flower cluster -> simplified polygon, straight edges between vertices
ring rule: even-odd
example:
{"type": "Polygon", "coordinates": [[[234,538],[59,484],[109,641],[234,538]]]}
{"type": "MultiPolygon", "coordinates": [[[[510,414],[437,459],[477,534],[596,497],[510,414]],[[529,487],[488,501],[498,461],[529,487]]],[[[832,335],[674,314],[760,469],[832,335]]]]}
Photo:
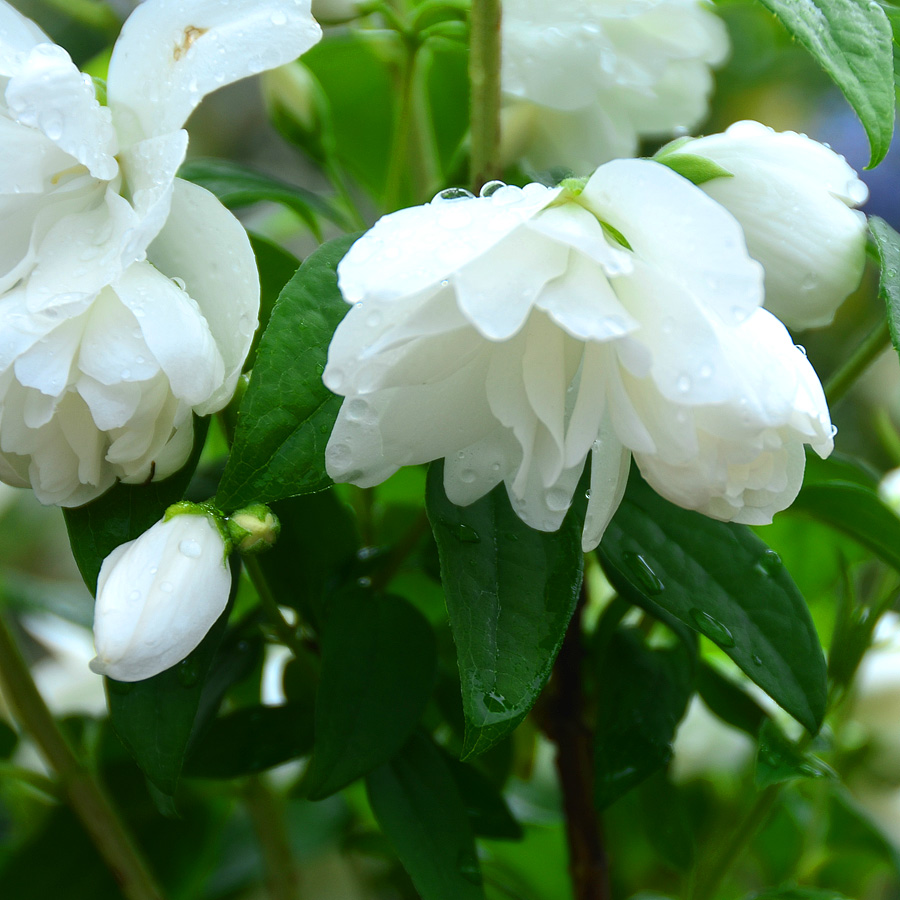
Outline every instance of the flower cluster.
{"type": "Polygon", "coordinates": [[[238,0],[228,4],[212,1],[146,0],[125,23],[110,60],[106,106],[101,103],[91,79],[81,74],[66,53],[10,5],[0,0],[0,144],[4,161],[0,185],[0,479],[33,489],[42,502],[74,507],[95,498],[118,479],[134,484],[173,473],[186,461],[192,442],[192,415],[218,411],[231,397],[256,325],[260,289],[254,257],[244,230],[211,193],[175,177],[188,145],[183,123],[203,97],[223,85],[293,59],[319,39],[320,29],[309,14],[309,0],[238,0]]]}
{"type": "Polygon", "coordinates": [[[639,138],[685,133],[704,119],[713,82],[709,67],[723,62],[729,48],[724,23],[700,0],[565,0],[549,3],[538,0],[504,0],[502,82],[506,105],[503,114],[505,154],[508,159],[521,158],[536,171],[564,165],[579,173],[591,172],[600,162],[636,154],[639,138]]]}
{"type": "MultiPolygon", "coordinates": [[[[516,513],[529,525],[548,532],[560,527],[589,454],[592,458],[590,497],[583,538],[585,550],[596,546],[623,493],[631,457],[656,491],[676,503],[719,519],[760,525],[791,503],[802,482],[805,443],[825,457],[832,449],[833,428],[818,377],[779,319],[763,308],[765,280],[791,278],[764,253],[749,253],[738,202],[732,204],[738,218],[696,186],[657,161],[619,160],[600,166],[587,182],[558,187],[488,185],[480,196],[440,194],[429,204],[387,215],[354,245],[338,267],[339,286],[352,308],[335,333],[323,381],[345,399],[326,450],[327,471],[334,479],[371,487],[403,466],[445,457],[444,482],[449,500],[469,505],[503,481],[516,513]]],[[[864,233],[857,227],[839,234],[845,269],[841,290],[850,290],[860,275],[864,233]]],[[[739,197],[765,186],[768,171],[736,166],[719,179],[739,197]]],[[[792,195],[798,220],[818,212],[828,183],[792,195]]],[[[830,245],[804,244],[810,268],[831,253],[830,245]]],[[[812,159],[830,153],[834,167],[846,166],[831,152],[808,141],[812,159]]],[[[802,292],[806,268],[793,270],[793,293],[802,292]]],[[[766,131],[776,150],[785,138],[766,131]]],[[[764,226],[751,216],[747,231],[764,226]]],[[[839,201],[840,213],[858,217],[839,201]]]]}

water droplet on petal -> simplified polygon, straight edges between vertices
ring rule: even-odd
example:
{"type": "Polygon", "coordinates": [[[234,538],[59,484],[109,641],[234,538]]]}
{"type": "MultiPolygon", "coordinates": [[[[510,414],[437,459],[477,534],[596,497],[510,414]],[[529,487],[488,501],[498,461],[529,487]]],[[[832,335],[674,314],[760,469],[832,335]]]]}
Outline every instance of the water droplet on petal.
{"type": "Polygon", "coordinates": [[[172,583],[167,581],[165,581],[160,584],[160,590],[164,593],[172,593],[174,589],[172,583]]]}
{"type": "Polygon", "coordinates": [[[141,599],[142,595],[141,591],[137,590],[133,590],[129,593],[128,598],[129,602],[135,603],[141,599]]]}
{"type": "Polygon", "coordinates": [[[684,373],[678,376],[676,383],[677,390],[681,393],[686,393],[690,391],[692,384],[691,378],[688,375],[684,373]]]}
{"type": "Polygon", "coordinates": [[[185,539],[180,542],[179,547],[179,551],[186,557],[195,559],[200,557],[202,552],[200,545],[196,540],[190,539],[185,539]]]}
{"type": "Polygon", "coordinates": [[[458,188],[454,187],[445,189],[437,193],[433,199],[432,203],[450,202],[469,199],[474,199],[475,195],[463,188],[458,188]]]}
{"type": "Polygon", "coordinates": [[[271,23],[276,26],[284,26],[287,22],[287,17],[283,11],[277,11],[273,12],[270,18],[271,23]]]}
{"type": "Polygon", "coordinates": [[[499,190],[507,186],[503,181],[497,180],[492,180],[483,185],[479,193],[479,197],[490,197],[499,190]]]}
{"type": "Polygon", "coordinates": [[[721,647],[728,649],[735,647],[735,640],[733,634],[727,627],[712,616],[698,608],[692,608],[689,614],[697,629],[721,647]]]}
{"type": "Polygon", "coordinates": [[[806,348],[802,345],[797,344],[798,345],[795,345],[796,348],[804,357],[808,355],[807,354],[806,348]]]}
{"type": "Polygon", "coordinates": [[[477,476],[475,471],[471,469],[463,469],[460,473],[459,477],[462,482],[467,484],[471,484],[475,481],[477,476]]]}
{"type": "Polygon", "coordinates": [[[186,282],[182,279],[176,276],[171,278],[171,280],[181,291],[186,291],[186,282]]]}

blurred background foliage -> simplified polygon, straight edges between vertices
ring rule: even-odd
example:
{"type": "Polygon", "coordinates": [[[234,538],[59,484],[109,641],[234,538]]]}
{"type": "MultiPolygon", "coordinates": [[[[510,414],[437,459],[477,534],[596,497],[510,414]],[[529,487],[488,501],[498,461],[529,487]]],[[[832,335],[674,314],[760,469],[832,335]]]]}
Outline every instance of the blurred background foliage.
{"type": "MultiPolygon", "coordinates": [[[[105,781],[172,900],[251,900],[266,897],[266,826],[280,820],[299,873],[302,900],[410,900],[419,896],[380,829],[360,780],[321,801],[306,800],[300,787],[311,735],[267,721],[272,743],[246,741],[257,727],[225,729],[196,744],[174,805],[144,778],[108,724],[101,678],[89,672],[91,599],[72,560],[60,510],[40,508],[29,492],[4,489],[0,495],[0,602],[11,615],[42,692],[81,754],[105,781]]],[[[792,736],[797,724],[751,690],[722,651],[701,637],[708,681],[682,723],[672,763],[604,810],[601,824],[612,865],[614,897],[645,900],[686,895],[695,860],[720,852],[723,836],[758,803],[760,778],[784,784],[774,809],[716,896],[749,897],[775,884],[803,886],[758,896],[802,900],[898,900],[900,890],[900,627],[887,614],[865,659],[859,684],[838,691],[827,726],[809,748],[813,760],[796,758],[777,743],[749,736],[733,713],[729,725],[710,711],[742,707],[756,724],[771,715],[792,736]],[[857,696],[866,687],[870,708],[857,696]]],[[[323,238],[370,224],[388,207],[425,201],[438,187],[465,181],[466,81],[464,44],[451,38],[435,41],[425,61],[418,101],[434,111],[427,172],[391,173],[398,36],[387,29],[338,26],[291,71],[227,88],[206,100],[190,122],[190,162],[211,158],[242,163],[270,177],[268,201],[248,203],[227,170],[200,164],[191,175],[231,201],[256,239],[267,309],[297,264],[323,238]]],[[[349,488],[280,503],[282,522],[309,546],[309,559],[354,568],[361,578],[398,541],[411,541],[388,586],[423,615],[436,634],[437,676],[421,722],[451,758],[461,750],[461,712],[455,655],[437,572],[437,548],[420,519],[426,472],[411,468],[368,493],[349,488]],[[315,535],[323,520],[341,522],[338,531],[315,535]]],[[[570,895],[563,813],[551,745],[540,733],[541,707],[487,754],[455,772],[476,834],[487,899],[566,900],[570,895]]],[[[860,170],[868,157],[865,135],[846,103],[810,58],[755,0],[721,0],[717,6],[728,27],[734,49],[717,76],[707,133],[746,117],[826,141],[860,170]]],[[[22,900],[117,900],[118,889],[76,820],[62,803],[42,761],[0,704],[0,896],[22,900]]],[[[854,539],[796,509],[758,532],[778,553],[805,596],[825,648],[841,616],[853,617],[860,646],[831,653],[832,672],[850,679],[880,610],[897,607],[898,574],[854,539]]],[[[233,717],[269,705],[311,709],[320,669],[315,646],[293,660],[255,613],[258,597],[246,577],[239,585],[229,638],[234,666],[222,711],[233,717]]],[[[900,374],[891,349],[833,411],[840,452],[862,460],[875,477],[900,464],[900,374]]],[[[111,42],[133,3],[87,0],[13,0],[86,69],[102,75],[111,42]]],[[[818,372],[825,380],[883,313],[876,295],[877,273],[870,272],[830,329],[801,337],[818,372]]],[[[878,169],[861,174],[872,190],[867,209],[900,229],[900,152],[893,150],[878,169]]],[[[213,494],[227,444],[214,421],[192,492],[200,500],[213,494]]],[[[585,612],[588,629],[600,621],[612,593],[594,562],[587,569],[593,605],[585,612]]]]}

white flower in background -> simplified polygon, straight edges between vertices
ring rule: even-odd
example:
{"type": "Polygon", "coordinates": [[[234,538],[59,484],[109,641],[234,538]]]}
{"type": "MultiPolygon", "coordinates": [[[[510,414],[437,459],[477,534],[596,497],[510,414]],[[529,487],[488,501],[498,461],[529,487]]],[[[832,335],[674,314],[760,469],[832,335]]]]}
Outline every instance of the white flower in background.
{"type": "Polygon", "coordinates": [[[226,607],[231,584],[231,573],[227,561],[228,548],[216,522],[207,514],[191,512],[177,512],[154,525],[138,538],[117,547],[104,561],[99,575],[94,616],[94,642],[97,655],[90,665],[94,672],[125,682],[142,680],[160,673],[186,657],[202,640],[226,607]]]}
{"type": "Polygon", "coordinates": [[[740,121],[729,127],[724,133],[688,140],[657,155],[663,159],[685,155],[698,156],[713,161],[733,176],[713,178],[699,186],[732,213],[742,225],[750,254],[765,267],[765,306],[791,328],[802,329],[829,325],[839,305],[859,285],[865,264],[866,217],[854,208],[867,200],[868,189],[845,159],[824,145],[796,132],[779,133],[755,121],[740,121]]]}
{"type": "Polygon", "coordinates": [[[709,710],[699,696],[695,695],[690,702],[687,713],[679,726],[673,745],[673,755],[670,768],[671,778],[677,783],[708,777],[712,774],[736,775],[743,771],[755,754],[756,744],[747,734],[726,724],[709,710]]]}
{"type": "Polygon", "coordinates": [[[780,322],[762,308],[762,268],[748,256],[738,222],[696,187],[659,163],[623,159],[599,167],[580,194],[535,184],[522,189],[491,184],[481,198],[444,199],[388,215],[355,243],[338,267],[339,286],[352,308],[334,334],[323,380],[345,399],[325,452],[329,476],[363,486],[378,484],[402,466],[445,457],[444,484],[451,502],[467,506],[504,481],[516,513],[528,524],[545,532],[557,529],[565,516],[588,454],[592,453],[591,491],[583,540],[586,550],[596,546],[622,495],[632,454],[651,486],[668,499],[720,519],[759,524],[793,501],[802,480],[805,441],[825,456],[832,450],[832,428],[819,380],[780,322]]]}
{"type": "Polygon", "coordinates": [[[309,13],[309,0],[147,0],[127,19],[108,67],[108,107],[99,104],[92,81],[30,21],[0,0],[0,356],[0,478],[14,485],[32,487],[42,502],[73,506],[93,499],[119,479],[133,484],[171,474],[186,461],[192,442],[192,415],[218,411],[230,398],[256,326],[259,289],[254,257],[244,230],[211,193],[174,177],[188,146],[183,124],[203,97],[218,87],[293,59],[318,40],[321,31],[309,13]]]}
{"type": "Polygon", "coordinates": [[[536,170],[565,165],[582,175],[592,171],[600,162],[636,154],[640,137],[663,136],[690,130],[704,119],[713,82],[709,66],[723,62],[729,48],[726,30],[709,5],[696,0],[541,0],[504,0],[502,24],[502,88],[508,105],[504,113],[504,142],[507,152],[521,157],[536,170]]]}
{"type": "Polygon", "coordinates": [[[896,514],[900,515],[900,468],[895,468],[886,473],[878,484],[878,495],[882,502],[893,510],[896,514]]]}

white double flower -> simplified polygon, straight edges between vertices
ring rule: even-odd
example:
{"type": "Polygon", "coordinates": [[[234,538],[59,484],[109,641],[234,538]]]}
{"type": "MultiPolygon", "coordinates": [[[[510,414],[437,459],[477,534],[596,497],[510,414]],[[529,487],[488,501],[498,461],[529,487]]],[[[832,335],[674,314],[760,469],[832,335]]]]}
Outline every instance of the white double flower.
{"type": "Polygon", "coordinates": [[[210,192],[174,177],[188,146],[183,124],[203,97],[218,87],[294,59],[318,40],[321,31],[311,16],[309,0],[145,0],[125,23],[111,57],[106,106],[100,104],[92,81],[28,19],[0,0],[0,313],[0,478],[11,484],[32,487],[42,502],[74,507],[95,498],[118,479],[134,484],[173,473],[186,461],[192,442],[192,415],[218,411],[230,398],[257,324],[259,286],[254,257],[243,228],[210,192]]]}
{"type": "Polygon", "coordinates": [[[763,309],[763,267],[749,256],[736,218],[687,180],[652,160],[618,160],[600,167],[581,190],[493,186],[480,198],[445,199],[385,216],[353,246],[338,268],[339,286],[352,308],[335,333],[323,378],[329,389],[346,397],[327,447],[326,462],[330,477],[364,486],[380,483],[400,467],[445,457],[444,484],[450,501],[467,506],[503,481],[518,516],[538,530],[553,531],[563,520],[589,453],[592,457],[590,497],[582,544],[595,548],[623,493],[632,456],[653,488],[673,502],[723,520],[762,524],[793,501],[802,481],[805,442],[825,457],[832,449],[832,428],[820,382],[778,319],[763,309]]]}
{"type": "Polygon", "coordinates": [[[703,0],[504,0],[502,26],[502,86],[506,103],[503,115],[504,155],[510,160],[521,158],[536,171],[564,165],[582,176],[609,159],[635,155],[642,137],[664,137],[694,128],[705,116],[713,82],[710,68],[725,60],[729,46],[725,25],[703,0]]]}

